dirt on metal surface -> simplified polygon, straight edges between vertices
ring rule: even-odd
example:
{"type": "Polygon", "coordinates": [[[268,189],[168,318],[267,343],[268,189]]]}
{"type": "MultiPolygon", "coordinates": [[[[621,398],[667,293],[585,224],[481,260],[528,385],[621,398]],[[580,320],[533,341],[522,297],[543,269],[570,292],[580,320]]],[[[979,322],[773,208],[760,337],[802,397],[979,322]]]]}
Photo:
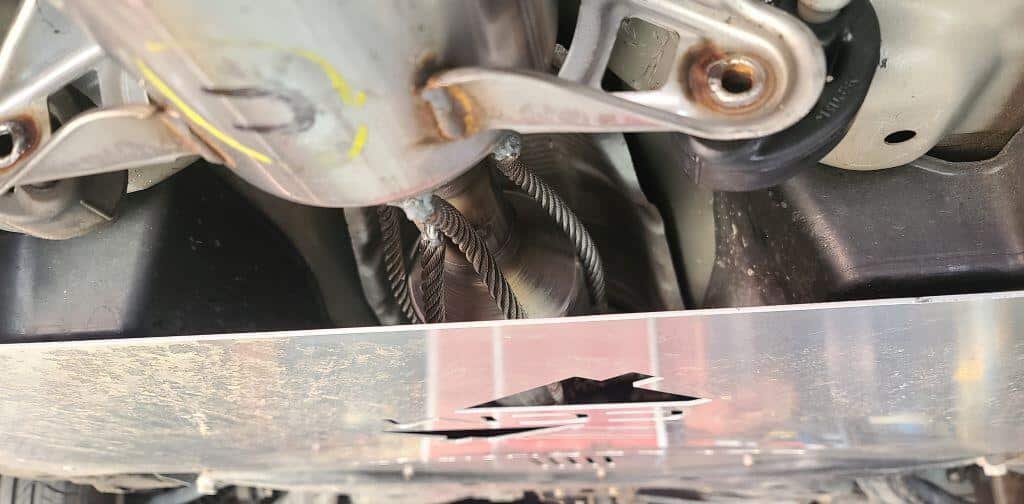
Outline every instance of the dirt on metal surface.
{"type": "Polygon", "coordinates": [[[1017,363],[1024,358],[1024,292],[957,297],[476,323],[229,335],[0,345],[0,466],[28,473],[74,478],[130,473],[201,473],[215,481],[273,483],[276,488],[299,485],[358,485],[402,491],[448,485],[534,484],[559,480],[567,486],[682,482],[676,475],[747,477],[790,471],[891,469],[1024,450],[1024,428],[1017,419],[1024,405],[1024,372],[1017,363]],[[599,404],[541,404],[507,411],[490,403],[577,377],[588,383],[636,373],[662,379],[632,386],[702,399],[685,405],[643,402],[615,403],[614,394],[599,404]],[[457,439],[398,434],[388,431],[509,429],[528,426],[553,426],[513,437],[457,439]],[[489,403],[486,413],[472,407],[489,403]]]}

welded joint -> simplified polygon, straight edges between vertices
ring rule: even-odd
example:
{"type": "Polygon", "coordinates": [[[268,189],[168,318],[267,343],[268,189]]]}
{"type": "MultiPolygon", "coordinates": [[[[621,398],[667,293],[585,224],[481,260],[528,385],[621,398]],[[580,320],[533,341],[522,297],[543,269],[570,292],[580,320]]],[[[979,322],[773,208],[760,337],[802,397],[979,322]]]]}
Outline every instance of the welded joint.
{"type": "Polygon", "coordinates": [[[462,117],[463,112],[446,89],[436,88],[427,88],[420,94],[431,108],[440,135],[446,139],[453,139],[465,137],[468,133],[466,118],[462,117]]]}
{"type": "Polygon", "coordinates": [[[495,160],[499,162],[518,159],[521,153],[522,147],[522,141],[521,136],[514,132],[506,135],[499,141],[492,151],[492,155],[495,160]]]}
{"type": "Polygon", "coordinates": [[[10,145],[9,151],[0,156],[0,169],[10,168],[18,162],[31,150],[34,145],[35,141],[33,133],[34,127],[27,118],[17,118],[11,120],[0,122],[0,136],[6,136],[10,145]]]}
{"type": "Polygon", "coordinates": [[[433,200],[433,193],[424,193],[392,204],[397,206],[403,210],[407,218],[419,226],[424,223],[432,217],[435,211],[433,200]]]}
{"type": "Polygon", "coordinates": [[[190,151],[207,161],[214,164],[231,165],[230,159],[221,147],[201,135],[194,129],[175,111],[154,105],[154,113],[177,138],[185,150],[190,151]]]}
{"type": "Polygon", "coordinates": [[[421,240],[433,245],[437,245],[443,241],[442,234],[435,224],[436,212],[435,206],[433,201],[434,193],[425,193],[407,199],[391,203],[389,204],[400,208],[404,213],[407,219],[415,224],[421,232],[421,240]]]}
{"type": "Polygon", "coordinates": [[[433,201],[434,193],[425,193],[392,204],[402,209],[407,219],[414,223],[420,231],[422,240],[432,245],[436,245],[442,242],[442,235],[440,231],[434,223],[436,212],[435,206],[433,201]]]}

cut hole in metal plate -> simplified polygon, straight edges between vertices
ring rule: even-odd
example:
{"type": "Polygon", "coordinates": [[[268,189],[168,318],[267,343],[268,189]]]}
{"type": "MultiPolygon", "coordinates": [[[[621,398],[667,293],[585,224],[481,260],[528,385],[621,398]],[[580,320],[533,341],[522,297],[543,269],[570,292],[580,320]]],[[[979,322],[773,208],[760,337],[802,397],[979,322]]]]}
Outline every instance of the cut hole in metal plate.
{"type": "Polygon", "coordinates": [[[928,156],[951,162],[974,162],[990,160],[1000,153],[1018,130],[1010,129],[1008,130],[997,130],[966,133],[955,133],[947,135],[927,153],[928,156]]]}
{"type": "MultiPolygon", "coordinates": [[[[399,428],[388,432],[406,434],[443,437],[449,440],[472,438],[492,438],[518,435],[525,436],[544,431],[551,433],[565,429],[583,428],[590,422],[592,414],[626,416],[605,421],[609,423],[634,422],[649,423],[656,417],[666,420],[678,420],[682,414],[682,408],[707,403],[706,399],[641,388],[641,386],[659,379],[642,373],[626,373],[604,380],[572,377],[537,387],[454,412],[454,414],[473,414],[485,423],[476,428],[461,428],[467,420],[453,420],[442,418],[426,419],[404,424],[392,419],[385,420],[399,428]],[[671,408],[671,414],[663,417],[658,411],[662,408],[671,408]],[[420,425],[432,425],[432,429],[409,429],[420,425]]],[[[578,460],[574,459],[569,462],[578,465],[578,460]]]]}
{"type": "Polygon", "coordinates": [[[656,405],[669,403],[673,405],[679,405],[703,400],[696,397],[675,394],[637,387],[637,382],[649,380],[654,377],[638,373],[626,373],[604,380],[597,380],[579,377],[572,377],[549,384],[531,389],[468,408],[466,411],[485,409],[516,408],[540,408],[553,406],[596,407],[618,405],[656,405]]]}
{"type": "Polygon", "coordinates": [[[461,429],[439,430],[401,430],[387,431],[393,433],[443,437],[450,440],[455,440],[473,438],[491,438],[516,435],[551,428],[548,426],[541,426],[537,427],[517,427],[485,429],[461,429]]]}

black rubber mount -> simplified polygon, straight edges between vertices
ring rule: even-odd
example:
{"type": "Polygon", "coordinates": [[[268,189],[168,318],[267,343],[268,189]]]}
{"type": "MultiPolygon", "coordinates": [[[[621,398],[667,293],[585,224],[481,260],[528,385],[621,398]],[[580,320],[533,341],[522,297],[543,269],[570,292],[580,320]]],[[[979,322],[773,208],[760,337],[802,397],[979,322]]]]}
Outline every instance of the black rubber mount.
{"type": "Polygon", "coordinates": [[[731,141],[709,140],[678,134],[678,145],[685,153],[682,169],[697,183],[714,190],[731,191],[750,191],[775,185],[815,165],[840,142],[848,130],[867,93],[880,59],[880,29],[875,11],[867,0],[853,0],[837,17],[827,23],[810,26],[824,46],[830,80],[825,85],[817,103],[810,113],[791,127],[769,136],[749,140],[731,141]]]}

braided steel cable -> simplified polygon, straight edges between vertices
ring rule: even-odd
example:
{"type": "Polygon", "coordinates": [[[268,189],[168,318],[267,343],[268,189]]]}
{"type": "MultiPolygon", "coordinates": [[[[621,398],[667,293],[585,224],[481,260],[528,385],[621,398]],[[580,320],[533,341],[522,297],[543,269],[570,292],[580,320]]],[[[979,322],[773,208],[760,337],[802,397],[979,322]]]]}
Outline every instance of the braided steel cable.
{"type": "Polygon", "coordinates": [[[589,290],[597,312],[607,312],[604,270],[600,255],[590,235],[581,221],[552,187],[526,168],[517,156],[508,156],[494,162],[499,171],[542,206],[570,239],[583,266],[589,290]]]}
{"type": "Polygon", "coordinates": [[[395,207],[387,205],[377,206],[377,212],[382,238],[384,268],[389,289],[407,322],[414,323],[421,322],[413,307],[409,291],[404,255],[401,242],[401,231],[400,224],[403,218],[402,211],[395,207]]]}
{"type": "Polygon", "coordinates": [[[420,246],[421,270],[422,279],[421,284],[423,304],[424,321],[430,323],[445,322],[446,317],[444,283],[444,264],[446,248],[445,241],[439,236],[436,229],[432,234],[429,228],[421,235],[420,246]]]}
{"type": "Polygon", "coordinates": [[[499,268],[493,256],[486,246],[483,239],[473,228],[466,218],[454,207],[444,199],[435,196],[432,201],[435,211],[427,218],[426,223],[434,226],[454,243],[464,255],[485,285],[491,297],[496,303],[506,319],[518,319],[526,317],[526,313],[499,268]]]}

